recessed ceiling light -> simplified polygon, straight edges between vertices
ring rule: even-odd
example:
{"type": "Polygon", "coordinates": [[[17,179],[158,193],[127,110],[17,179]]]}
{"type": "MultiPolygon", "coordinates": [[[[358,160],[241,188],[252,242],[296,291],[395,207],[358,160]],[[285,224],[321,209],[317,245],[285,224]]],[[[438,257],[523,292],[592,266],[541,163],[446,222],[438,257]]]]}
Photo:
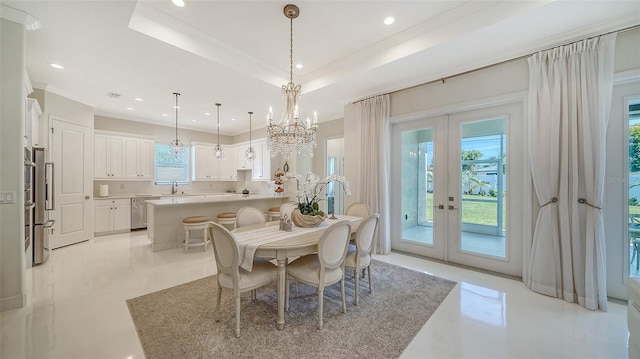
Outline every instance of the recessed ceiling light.
{"type": "Polygon", "coordinates": [[[210,116],[211,114],[207,112],[205,112],[204,115],[206,116],[210,116]]]}
{"type": "Polygon", "coordinates": [[[237,119],[233,118],[232,117],[231,121],[235,121],[237,119]]]}
{"type": "Polygon", "coordinates": [[[163,117],[166,117],[169,116],[165,113],[161,114],[163,117]]]}
{"type": "Polygon", "coordinates": [[[141,101],[139,102],[145,101],[143,99],[138,97],[134,97],[135,102],[136,101],[141,101]]]}
{"type": "Polygon", "coordinates": [[[386,25],[390,25],[394,23],[395,22],[395,18],[393,17],[387,17],[386,19],[385,17],[384,24],[386,25]]]}
{"type": "Polygon", "coordinates": [[[127,110],[133,110],[133,108],[131,107],[126,107],[127,110]]]}
{"type": "Polygon", "coordinates": [[[180,109],[180,107],[175,105],[171,107],[174,109],[180,109]]]}
{"type": "Polygon", "coordinates": [[[184,0],[171,0],[174,5],[178,7],[184,7],[186,5],[184,0]]]}
{"type": "Polygon", "coordinates": [[[48,64],[52,67],[53,67],[57,69],[64,69],[64,66],[61,65],[56,63],[49,62],[48,64]]]}
{"type": "Polygon", "coordinates": [[[303,64],[299,63],[297,64],[296,65],[297,70],[298,69],[302,69],[303,68],[303,64]]]}
{"type": "Polygon", "coordinates": [[[192,122],[196,122],[196,120],[194,119],[192,119],[192,122]]]}

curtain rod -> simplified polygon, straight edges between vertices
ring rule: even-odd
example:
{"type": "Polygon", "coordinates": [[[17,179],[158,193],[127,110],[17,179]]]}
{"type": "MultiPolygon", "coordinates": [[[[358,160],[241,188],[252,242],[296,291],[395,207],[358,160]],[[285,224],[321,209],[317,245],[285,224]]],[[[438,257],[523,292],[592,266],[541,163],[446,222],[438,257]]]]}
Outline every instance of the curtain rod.
{"type": "Polygon", "coordinates": [[[426,85],[439,82],[445,83],[445,80],[453,78],[494,67],[527,58],[539,52],[550,50],[557,47],[564,46],[581,41],[588,40],[598,37],[614,33],[621,33],[640,28],[640,23],[635,25],[630,26],[620,29],[611,31],[597,35],[592,36],[579,40],[573,40],[541,50],[530,53],[495,63],[477,68],[465,71],[437,79],[425,82],[389,92],[381,94],[350,102],[352,104],[364,101],[364,100],[378,96],[392,94],[398,92],[407,90],[426,85]]]}

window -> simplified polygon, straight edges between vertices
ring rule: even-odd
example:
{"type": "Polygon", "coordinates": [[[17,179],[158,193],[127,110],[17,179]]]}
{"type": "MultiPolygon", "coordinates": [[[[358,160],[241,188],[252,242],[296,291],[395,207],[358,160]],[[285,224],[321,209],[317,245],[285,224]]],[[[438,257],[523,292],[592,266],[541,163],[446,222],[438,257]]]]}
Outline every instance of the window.
{"type": "Polygon", "coordinates": [[[171,147],[167,144],[155,144],[155,165],[154,176],[156,184],[169,184],[175,181],[179,184],[189,184],[189,147],[185,147],[182,155],[176,158],[171,154],[169,148],[171,147]]]}

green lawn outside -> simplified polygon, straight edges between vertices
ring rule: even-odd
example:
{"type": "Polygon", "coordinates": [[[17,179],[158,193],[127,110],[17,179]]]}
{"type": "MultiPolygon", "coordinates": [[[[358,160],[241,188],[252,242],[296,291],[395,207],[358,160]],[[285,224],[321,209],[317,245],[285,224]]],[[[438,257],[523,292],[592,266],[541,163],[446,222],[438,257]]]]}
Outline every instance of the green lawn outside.
{"type": "MultiPolygon", "coordinates": [[[[477,200],[482,199],[495,201],[496,197],[473,195],[462,195],[462,223],[468,223],[495,226],[497,225],[497,202],[477,202],[465,201],[465,199],[470,199],[477,200]]],[[[428,220],[433,221],[432,213],[433,204],[432,197],[432,193],[428,193],[427,196],[428,220]]],[[[504,205],[503,208],[503,226],[506,226],[506,213],[504,205]]],[[[640,214],[640,206],[637,207],[640,214]]]]}

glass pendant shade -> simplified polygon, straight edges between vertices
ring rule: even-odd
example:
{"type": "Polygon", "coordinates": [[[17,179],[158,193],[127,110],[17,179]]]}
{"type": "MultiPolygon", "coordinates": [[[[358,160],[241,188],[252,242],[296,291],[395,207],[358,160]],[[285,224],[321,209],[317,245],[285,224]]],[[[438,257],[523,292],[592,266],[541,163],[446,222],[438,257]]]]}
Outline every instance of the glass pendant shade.
{"type": "Polygon", "coordinates": [[[219,131],[220,125],[220,108],[221,104],[220,103],[216,103],[217,111],[217,144],[214,148],[213,153],[213,157],[216,159],[223,159],[224,157],[224,152],[222,147],[220,144],[220,135],[219,131]]]}
{"type": "Polygon", "coordinates": [[[254,160],[256,156],[256,152],[252,146],[252,116],[253,112],[248,112],[249,116],[250,127],[249,134],[249,146],[245,152],[245,156],[247,160],[252,161],[254,160]]]}
{"type": "Polygon", "coordinates": [[[313,157],[313,151],[316,146],[317,119],[317,115],[314,111],[313,124],[308,116],[306,121],[300,119],[298,103],[300,96],[301,86],[293,83],[292,72],[293,74],[293,19],[298,17],[299,13],[298,7],[289,3],[284,8],[284,15],[290,19],[290,80],[288,84],[282,86],[282,95],[285,100],[285,109],[279,122],[275,124],[271,107],[267,119],[267,145],[273,157],[280,154],[288,159],[300,154],[307,159],[313,157]]]}
{"type": "Polygon", "coordinates": [[[173,93],[175,96],[175,139],[169,143],[169,151],[171,156],[175,158],[179,158],[183,154],[184,150],[184,146],[182,142],[178,137],[178,97],[181,94],[176,92],[177,93],[173,93]]]}

